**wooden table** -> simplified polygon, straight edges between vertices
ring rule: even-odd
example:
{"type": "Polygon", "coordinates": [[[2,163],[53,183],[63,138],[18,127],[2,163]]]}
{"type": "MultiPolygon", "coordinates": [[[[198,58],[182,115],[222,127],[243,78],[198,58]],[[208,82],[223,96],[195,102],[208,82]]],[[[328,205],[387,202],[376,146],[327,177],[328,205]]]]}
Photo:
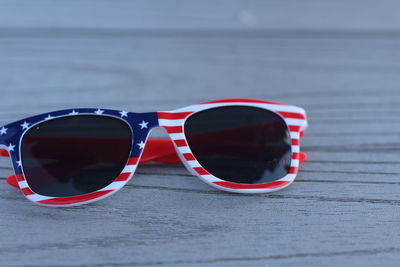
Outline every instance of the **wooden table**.
{"type": "MultiPolygon", "coordinates": [[[[357,0],[338,2],[309,1],[302,3],[275,1],[64,1],[41,0],[37,1],[0,1],[0,125],[42,112],[75,107],[95,107],[145,111],[168,110],[208,100],[238,97],[266,99],[302,106],[309,112],[310,128],[302,144],[303,150],[309,154],[309,161],[302,166],[296,182],[286,190],[264,195],[237,195],[216,191],[189,174],[181,165],[148,164],[140,166],[133,180],[120,192],[102,201],[79,207],[58,209],[41,207],[29,202],[16,190],[5,183],[5,177],[12,173],[8,159],[0,159],[0,266],[270,266],[398,266],[400,247],[400,118],[400,21],[398,17],[399,4],[395,1],[374,2],[357,0]]],[[[162,130],[153,132],[153,137],[167,137],[162,130]]]]}

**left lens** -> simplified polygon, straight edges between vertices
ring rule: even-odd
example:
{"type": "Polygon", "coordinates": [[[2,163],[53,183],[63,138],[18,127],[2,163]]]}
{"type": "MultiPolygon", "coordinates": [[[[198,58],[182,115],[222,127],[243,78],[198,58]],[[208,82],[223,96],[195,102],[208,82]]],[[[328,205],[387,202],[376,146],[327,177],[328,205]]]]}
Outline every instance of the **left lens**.
{"type": "Polygon", "coordinates": [[[290,132],[283,118],[273,112],[256,107],[240,106],[227,106],[207,110],[196,113],[187,119],[184,126],[185,135],[189,146],[193,154],[203,168],[213,175],[225,181],[246,184],[257,184],[279,180],[288,174],[291,166],[291,145],[290,132]]]}
{"type": "Polygon", "coordinates": [[[76,196],[94,192],[111,184],[121,173],[129,158],[132,142],[132,134],[129,125],[120,119],[105,116],[87,115],[79,115],[55,119],[41,123],[33,127],[26,132],[22,140],[21,153],[22,165],[25,177],[29,186],[34,192],[45,196],[60,197],[76,196]]]}

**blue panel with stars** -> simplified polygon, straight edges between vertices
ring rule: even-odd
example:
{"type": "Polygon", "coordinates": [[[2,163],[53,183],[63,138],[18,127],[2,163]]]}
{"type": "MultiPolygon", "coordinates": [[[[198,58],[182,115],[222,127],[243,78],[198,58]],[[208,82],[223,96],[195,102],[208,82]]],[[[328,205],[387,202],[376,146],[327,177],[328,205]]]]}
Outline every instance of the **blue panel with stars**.
{"type": "Polygon", "coordinates": [[[157,112],[143,113],[134,113],[123,111],[104,109],[97,109],[81,108],[79,109],[73,109],[57,111],[39,115],[28,118],[0,127],[0,145],[4,145],[7,149],[13,161],[14,167],[16,174],[22,173],[20,155],[20,148],[21,138],[27,130],[40,123],[63,117],[84,115],[105,116],[114,117],[122,120],[128,123],[132,129],[133,135],[131,157],[140,157],[151,129],[159,126],[157,112]]]}

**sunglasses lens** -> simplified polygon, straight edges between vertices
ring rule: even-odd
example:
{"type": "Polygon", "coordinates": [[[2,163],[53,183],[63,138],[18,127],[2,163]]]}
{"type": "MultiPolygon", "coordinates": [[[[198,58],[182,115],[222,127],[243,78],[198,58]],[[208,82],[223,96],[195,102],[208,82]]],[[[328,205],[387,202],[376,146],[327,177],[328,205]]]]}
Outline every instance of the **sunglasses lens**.
{"type": "Polygon", "coordinates": [[[226,181],[245,184],[258,184],[277,180],[287,175],[291,164],[291,142],[289,130],[284,120],[277,114],[260,108],[243,106],[227,106],[201,111],[189,117],[185,123],[184,130],[189,147],[201,166],[214,176],[226,181]]]}
{"type": "Polygon", "coordinates": [[[60,197],[76,196],[94,192],[111,184],[121,173],[129,157],[132,143],[132,133],[129,126],[121,120],[112,117],[89,115],[79,115],[51,120],[37,125],[26,132],[22,141],[21,151],[22,165],[27,183],[34,192],[45,196],[60,197]]]}

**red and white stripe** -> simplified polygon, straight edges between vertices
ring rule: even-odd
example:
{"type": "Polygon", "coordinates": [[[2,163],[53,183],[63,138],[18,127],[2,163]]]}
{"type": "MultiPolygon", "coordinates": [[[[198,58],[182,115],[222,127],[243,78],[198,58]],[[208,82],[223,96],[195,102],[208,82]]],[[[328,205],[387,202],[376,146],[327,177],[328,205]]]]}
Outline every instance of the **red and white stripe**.
{"type": "Polygon", "coordinates": [[[186,118],[190,116],[193,112],[159,112],[158,114],[160,126],[164,127],[169,134],[174,143],[175,147],[179,151],[181,156],[186,164],[194,174],[202,176],[204,178],[213,179],[213,176],[206,171],[199,163],[195,158],[190,149],[185,138],[183,126],[186,118]]]}
{"type": "Polygon", "coordinates": [[[208,183],[228,191],[249,193],[273,191],[288,186],[295,178],[298,171],[300,155],[300,132],[307,127],[307,121],[305,112],[302,108],[271,102],[258,100],[236,99],[228,100],[214,101],[183,108],[175,111],[158,113],[160,126],[166,129],[174,143],[176,148],[179,152],[186,166],[195,174],[208,183]],[[224,181],[212,175],[205,170],[195,158],[187,144],[183,127],[186,120],[190,115],[196,112],[216,107],[227,106],[233,105],[243,105],[263,108],[277,113],[284,119],[289,128],[292,146],[292,157],[291,166],[288,175],[277,181],[261,184],[241,184],[224,181]]]}

